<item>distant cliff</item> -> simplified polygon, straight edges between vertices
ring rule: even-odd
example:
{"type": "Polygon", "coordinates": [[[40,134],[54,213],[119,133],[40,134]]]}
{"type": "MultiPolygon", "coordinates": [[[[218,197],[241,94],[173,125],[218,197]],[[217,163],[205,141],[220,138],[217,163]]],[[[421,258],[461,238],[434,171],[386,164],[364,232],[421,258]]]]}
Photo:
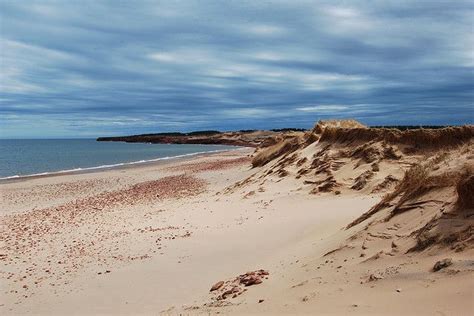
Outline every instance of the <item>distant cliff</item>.
{"type": "Polygon", "coordinates": [[[117,141],[135,143],[153,143],[176,144],[210,144],[229,145],[251,147],[256,147],[268,144],[273,144],[278,141],[281,137],[286,137],[302,133],[302,129],[280,129],[278,130],[263,131],[257,130],[246,130],[231,132],[207,131],[201,131],[186,133],[167,133],[147,134],[127,136],[109,137],[99,137],[96,141],[117,141]]]}

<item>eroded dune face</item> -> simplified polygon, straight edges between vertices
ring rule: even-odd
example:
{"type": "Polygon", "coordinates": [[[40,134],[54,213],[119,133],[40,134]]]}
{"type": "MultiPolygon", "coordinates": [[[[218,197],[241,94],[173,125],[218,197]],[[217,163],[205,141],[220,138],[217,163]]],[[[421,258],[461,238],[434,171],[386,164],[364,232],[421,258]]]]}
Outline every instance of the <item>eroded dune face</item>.
{"type": "MultiPolygon", "coordinates": [[[[327,239],[313,238],[312,243],[316,250],[297,262],[302,266],[289,272],[291,280],[301,280],[298,284],[304,305],[333,312],[336,301],[331,301],[331,293],[339,290],[341,300],[351,297],[358,301],[351,311],[358,309],[360,315],[369,314],[370,309],[362,310],[361,306],[379,305],[383,308],[395,301],[393,314],[404,314],[403,306],[408,300],[400,294],[404,286],[414,296],[433,306],[453,292],[459,299],[456,304],[444,304],[450,308],[457,306],[459,314],[465,314],[469,307],[467,298],[472,291],[472,283],[464,282],[472,277],[472,258],[474,244],[474,126],[467,126],[437,129],[400,130],[379,128],[369,128],[352,121],[330,121],[330,123],[320,122],[310,131],[302,135],[284,139],[271,146],[257,149],[252,162],[255,172],[249,177],[227,188],[228,193],[243,191],[258,187],[258,192],[276,192],[280,195],[307,194],[315,201],[361,198],[380,202],[348,222],[327,239]]],[[[433,314],[435,310],[422,309],[421,313],[433,314]]],[[[328,212],[315,207],[314,212],[328,212]]]]}
{"type": "Polygon", "coordinates": [[[473,201],[474,189],[474,126],[451,127],[433,130],[423,129],[402,131],[394,129],[368,128],[353,120],[318,122],[312,130],[304,135],[287,138],[271,146],[257,150],[252,165],[260,168],[253,176],[235,185],[237,187],[252,182],[300,181],[300,190],[305,190],[310,194],[385,194],[379,203],[351,223],[345,228],[355,231],[349,241],[350,246],[342,249],[358,249],[358,256],[379,257],[384,254],[395,255],[419,251],[435,251],[441,247],[460,252],[473,245],[474,209],[473,201]]]}
{"type": "Polygon", "coordinates": [[[374,239],[370,237],[382,233],[383,236],[377,240],[371,252],[378,251],[374,255],[388,253],[393,255],[399,253],[404,254],[413,252],[426,251],[436,252],[440,249],[449,249],[458,252],[462,251],[473,246],[474,204],[472,199],[474,178],[474,154],[471,142],[459,148],[446,152],[439,153],[429,159],[415,164],[405,172],[404,176],[398,185],[384,196],[381,201],[360,217],[348,225],[347,229],[353,229],[357,232],[350,238],[356,244],[360,244],[362,248],[370,249],[369,245],[374,239]]]}

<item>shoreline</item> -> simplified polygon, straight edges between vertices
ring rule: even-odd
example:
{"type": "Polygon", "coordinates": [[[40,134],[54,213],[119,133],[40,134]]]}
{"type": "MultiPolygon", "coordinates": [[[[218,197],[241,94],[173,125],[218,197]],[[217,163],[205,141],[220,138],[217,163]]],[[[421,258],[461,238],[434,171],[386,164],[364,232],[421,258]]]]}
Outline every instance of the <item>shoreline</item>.
{"type": "MultiPolygon", "coordinates": [[[[279,195],[278,189],[269,187],[267,191],[245,197],[247,192],[225,193],[228,186],[250,176],[255,170],[251,169],[247,151],[233,150],[162,162],[130,166],[119,173],[117,169],[78,176],[64,174],[58,177],[45,177],[2,185],[5,199],[1,203],[2,215],[7,231],[2,231],[2,236],[14,236],[6,244],[11,251],[4,249],[2,259],[7,272],[3,276],[2,289],[5,293],[0,308],[3,314],[33,314],[64,315],[73,310],[81,314],[112,314],[119,311],[126,314],[167,314],[169,308],[180,308],[196,300],[207,302],[209,287],[215,282],[249,270],[263,268],[269,270],[274,279],[278,273],[280,259],[288,263],[296,255],[301,256],[302,249],[293,245],[302,243],[305,249],[311,246],[314,233],[323,238],[328,237],[346,221],[356,216],[373,203],[373,199],[348,196],[341,199],[333,196],[317,199],[307,195],[279,195]],[[297,203],[301,207],[291,215],[286,211],[297,203]],[[313,212],[314,207],[324,210],[331,208],[332,212],[313,212]],[[347,206],[355,202],[358,206],[346,211],[347,206]],[[335,218],[335,210],[343,213],[335,218]],[[105,292],[110,299],[102,300],[105,292]],[[25,258],[35,258],[33,266],[30,260],[25,258]],[[291,227],[286,226],[291,218],[291,227]]],[[[252,288],[246,296],[253,301],[260,288],[252,288]]]]}
{"type": "Polygon", "coordinates": [[[110,170],[116,170],[132,168],[142,166],[157,164],[161,164],[167,162],[171,162],[184,161],[195,158],[209,156],[220,153],[236,151],[236,150],[255,149],[251,147],[235,146],[237,148],[231,149],[226,149],[191,153],[174,156],[162,157],[153,159],[119,163],[110,165],[105,165],[72,169],[54,171],[24,175],[16,175],[4,177],[0,177],[0,184],[9,183],[20,182],[32,179],[46,178],[67,175],[75,175],[80,174],[95,173],[110,170]]]}
{"type": "MultiPolygon", "coordinates": [[[[437,247],[423,251],[406,253],[418,241],[411,238],[413,232],[439,213],[438,198],[455,203],[451,189],[443,187],[420,208],[410,208],[386,221],[386,209],[377,214],[377,219],[350,226],[380,202],[393,186],[380,190],[380,185],[403,177],[407,164],[417,162],[422,157],[408,156],[380,161],[380,167],[348,154],[347,150],[357,148],[334,144],[334,149],[327,149],[324,144],[313,144],[282,159],[278,156],[263,167],[252,167],[251,149],[231,150],[86,172],[37,177],[2,183],[0,205],[1,236],[0,250],[2,299],[0,313],[6,315],[64,315],[74,313],[84,315],[132,315],[223,314],[312,315],[317,311],[322,314],[341,315],[381,315],[390,309],[392,315],[468,314],[473,288],[472,247],[466,246],[458,251],[437,247]],[[433,265],[447,258],[452,259],[452,267],[433,273],[433,265]],[[354,188],[371,169],[373,173],[363,189],[354,188]],[[320,179],[331,183],[326,173],[333,174],[334,191],[322,185],[320,179]],[[243,281],[256,272],[259,282],[247,286],[243,281]],[[222,288],[210,292],[211,286],[222,283],[222,288]]],[[[469,152],[461,149],[440,163],[440,171],[460,167],[459,162],[468,161],[469,152]]]]}

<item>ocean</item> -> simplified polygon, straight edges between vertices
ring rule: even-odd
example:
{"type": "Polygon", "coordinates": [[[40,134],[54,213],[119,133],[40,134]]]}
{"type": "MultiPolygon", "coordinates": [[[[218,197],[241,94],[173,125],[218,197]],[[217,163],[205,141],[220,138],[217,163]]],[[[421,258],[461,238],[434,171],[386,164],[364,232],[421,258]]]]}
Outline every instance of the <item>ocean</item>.
{"type": "Polygon", "coordinates": [[[24,139],[20,140],[0,140],[0,179],[15,178],[52,173],[91,170],[110,168],[121,166],[195,155],[202,153],[234,149],[238,147],[220,145],[166,144],[129,143],[119,142],[98,142],[94,139],[24,139]]]}

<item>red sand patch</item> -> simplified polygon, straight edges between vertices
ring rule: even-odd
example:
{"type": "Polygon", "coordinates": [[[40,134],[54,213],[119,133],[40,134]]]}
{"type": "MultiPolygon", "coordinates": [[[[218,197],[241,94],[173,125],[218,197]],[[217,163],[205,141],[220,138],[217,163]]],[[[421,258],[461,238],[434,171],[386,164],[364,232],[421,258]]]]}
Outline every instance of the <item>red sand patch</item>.
{"type": "Polygon", "coordinates": [[[173,171],[180,171],[197,172],[214,171],[226,169],[241,165],[250,164],[251,158],[249,157],[241,157],[233,159],[223,159],[212,161],[191,163],[185,164],[179,166],[173,167],[168,168],[168,170],[173,171]]]}
{"type": "Polygon", "coordinates": [[[110,273],[109,269],[119,263],[148,259],[155,253],[159,254],[162,250],[162,243],[191,236],[191,232],[185,227],[152,227],[148,222],[150,217],[164,210],[149,212],[149,206],[141,211],[141,208],[133,208],[128,211],[123,206],[151,204],[153,208],[155,203],[163,199],[180,198],[197,195],[205,190],[206,181],[184,174],[136,184],[126,189],[101,193],[97,195],[72,201],[59,206],[0,217],[2,224],[0,230],[0,260],[5,269],[0,273],[1,281],[8,290],[8,295],[14,295],[20,301],[32,295],[36,287],[46,285],[53,287],[66,284],[80,269],[92,269],[92,273],[99,275],[110,273]],[[143,247],[135,249],[132,245],[137,238],[143,241],[143,247]]]}

